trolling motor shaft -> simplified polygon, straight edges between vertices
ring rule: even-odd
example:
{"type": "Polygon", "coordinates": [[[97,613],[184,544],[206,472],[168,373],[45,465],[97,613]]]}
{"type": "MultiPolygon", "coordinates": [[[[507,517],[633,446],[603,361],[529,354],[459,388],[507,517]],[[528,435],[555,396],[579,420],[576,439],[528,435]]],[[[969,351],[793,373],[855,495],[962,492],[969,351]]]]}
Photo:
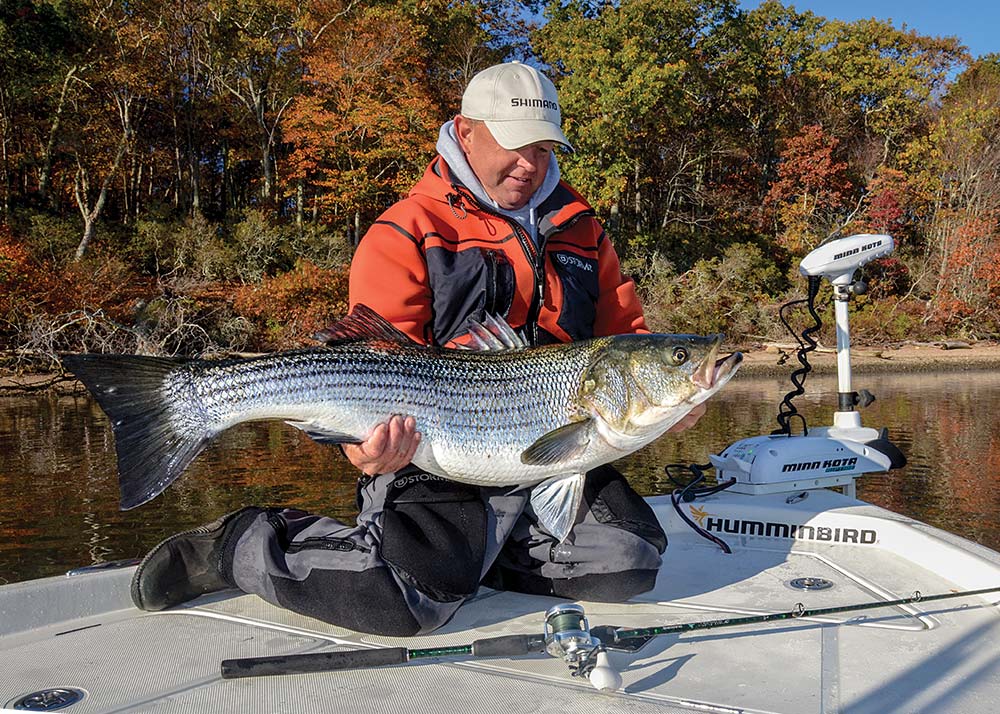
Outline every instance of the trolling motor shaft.
{"type": "Polygon", "coordinates": [[[833,285],[837,352],[838,392],[838,410],[834,416],[834,428],[861,430],[860,417],[854,408],[857,403],[852,384],[848,303],[852,296],[863,292],[855,278],[856,271],[873,260],[889,255],[894,249],[894,240],[890,235],[860,234],[827,242],[810,252],[800,263],[800,272],[807,277],[823,277],[833,285]]]}

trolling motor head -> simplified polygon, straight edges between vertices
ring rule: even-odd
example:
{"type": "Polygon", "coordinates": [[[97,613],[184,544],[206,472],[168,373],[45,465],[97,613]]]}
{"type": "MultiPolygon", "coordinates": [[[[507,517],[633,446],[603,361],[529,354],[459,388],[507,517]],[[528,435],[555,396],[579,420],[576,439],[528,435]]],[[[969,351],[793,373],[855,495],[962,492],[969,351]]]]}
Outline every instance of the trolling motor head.
{"type": "Polygon", "coordinates": [[[889,254],[894,250],[894,242],[891,236],[880,234],[859,234],[826,242],[809,253],[800,263],[800,272],[807,277],[824,277],[836,286],[848,286],[854,282],[854,275],[856,271],[871,261],[889,254]]]}

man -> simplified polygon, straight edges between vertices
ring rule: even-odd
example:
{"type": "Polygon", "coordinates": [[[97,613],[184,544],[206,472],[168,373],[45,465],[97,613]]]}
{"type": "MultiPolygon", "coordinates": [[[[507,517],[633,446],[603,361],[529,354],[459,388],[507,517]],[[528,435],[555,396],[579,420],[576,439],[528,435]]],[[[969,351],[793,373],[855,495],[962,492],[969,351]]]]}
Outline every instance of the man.
{"type": "MultiPolygon", "coordinates": [[[[588,600],[623,600],[653,587],[667,539],[650,508],[611,466],[588,473],[584,496],[586,507],[567,540],[561,543],[539,526],[529,505],[529,490],[475,487],[423,473],[409,463],[421,439],[413,419],[402,414],[375,428],[364,444],[342,446],[346,456],[359,471],[359,514],[356,526],[290,509],[246,508],[199,529],[171,537],[152,550],[137,570],[131,592],[138,607],[157,611],[211,591],[234,586],[291,610],[351,629],[387,635],[409,635],[431,631],[445,622],[483,583],[499,588],[588,600]]],[[[563,133],[554,85],[535,69],[517,62],[493,66],[474,76],[464,94],[461,113],[441,128],[436,157],[407,198],[387,209],[359,244],[351,269],[350,302],[371,307],[416,341],[448,347],[468,341],[469,321],[500,314],[535,345],[647,330],[632,281],[622,276],[618,258],[588,204],[561,179],[553,148],[570,145],[563,133]]],[[[693,424],[704,410],[700,407],[674,430],[693,424]]]]}

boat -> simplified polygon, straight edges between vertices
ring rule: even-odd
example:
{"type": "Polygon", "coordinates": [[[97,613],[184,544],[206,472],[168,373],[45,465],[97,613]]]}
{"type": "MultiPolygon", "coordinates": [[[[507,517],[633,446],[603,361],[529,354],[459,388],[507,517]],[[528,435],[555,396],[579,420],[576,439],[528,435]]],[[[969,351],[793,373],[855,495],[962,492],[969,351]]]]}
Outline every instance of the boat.
{"type": "MultiPolygon", "coordinates": [[[[293,613],[237,591],[217,592],[163,612],[140,612],[129,600],[134,561],[83,567],[66,575],[0,586],[0,711],[65,711],[74,714],[141,712],[561,712],[854,714],[995,712],[1000,690],[1000,552],[857,499],[853,483],[865,473],[893,468],[900,460],[885,431],[861,427],[850,379],[846,299],[837,304],[840,408],[832,426],[747,438],[710,457],[722,489],[692,483],[671,495],[648,498],[670,543],[654,589],[625,603],[574,602],[483,588],[445,626],[429,635],[403,639],[362,634],[293,613]]],[[[892,249],[883,236],[854,236],[821,247],[803,261],[802,272],[827,279],[844,295],[854,288],[856,267],[892,249]]],[[[784,409],[784,423],[795,423],[794,408],[784,409]]]]}

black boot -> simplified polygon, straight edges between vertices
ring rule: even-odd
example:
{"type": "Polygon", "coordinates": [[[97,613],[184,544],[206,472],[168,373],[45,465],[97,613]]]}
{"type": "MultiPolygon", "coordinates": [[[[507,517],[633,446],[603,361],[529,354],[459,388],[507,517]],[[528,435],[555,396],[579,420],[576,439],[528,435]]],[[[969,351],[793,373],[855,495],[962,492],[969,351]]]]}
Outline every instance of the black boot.
{"type": "Polygon", "coordinates": [[[235,547],[235,541],[264,509],[250,506],[226,515],[211,523],[169,537],[152,549],[139,564],[131,582],[131,596],[135,605],[142,610],[157,611],[189,601],[203,594],[234,587],[231,576],[225,573],[224,556],[235,547]]]}

